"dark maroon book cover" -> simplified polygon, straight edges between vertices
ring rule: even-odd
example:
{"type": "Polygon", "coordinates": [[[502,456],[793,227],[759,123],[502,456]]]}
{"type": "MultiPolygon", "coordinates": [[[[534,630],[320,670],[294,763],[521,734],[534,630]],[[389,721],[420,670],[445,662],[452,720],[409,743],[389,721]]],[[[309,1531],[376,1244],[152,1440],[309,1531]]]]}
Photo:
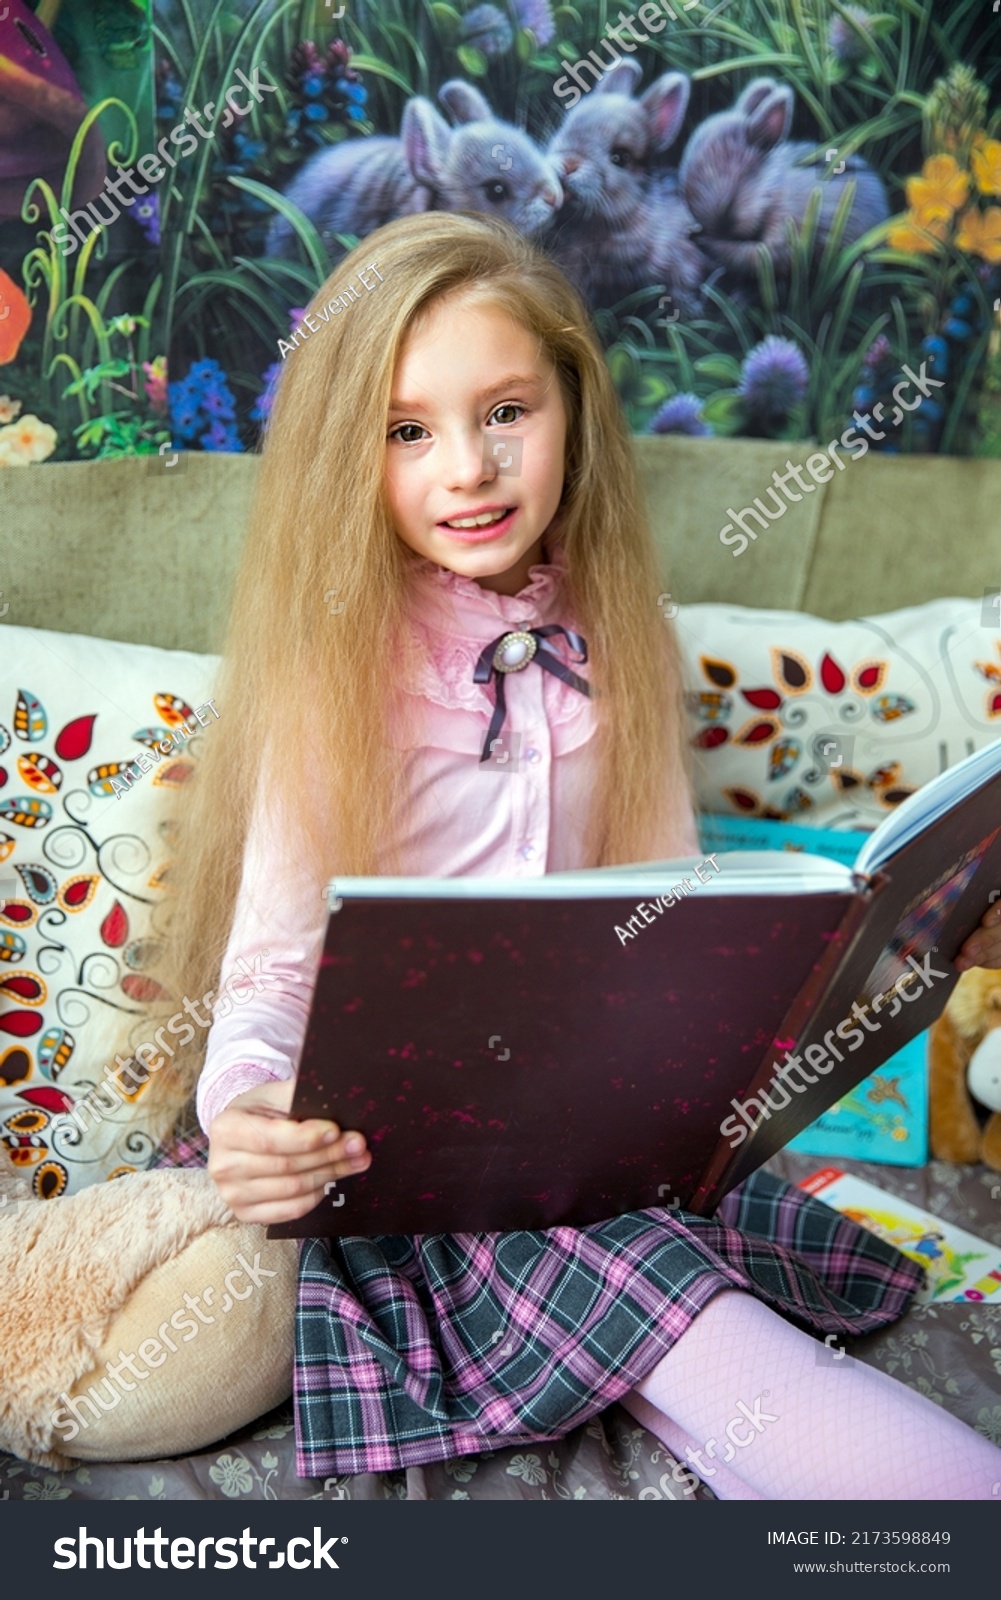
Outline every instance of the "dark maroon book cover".
{"type": "MultiPolygon", "coordinates": [[[[687,1205],[720,1142],[720,1122],[731,1098],[747,1092],[791,1007],[839,956],[860,897],[848,892],[692,896],[681,899],[625,945],[616,934],[641,898],[491,898],[488,879],[477,899],[346,899],[329,924],[292,1113],[295,1117],[326,1116],[367,1136],[374,1159],[368,1172],[339,1182],[311,1214],[270,1230],[276,1236],[512,1230],[584,1224],[647,1206],[687,1205]]],[[[646,897],[664,892],[660,873],[649,873],[646,897]]]]}

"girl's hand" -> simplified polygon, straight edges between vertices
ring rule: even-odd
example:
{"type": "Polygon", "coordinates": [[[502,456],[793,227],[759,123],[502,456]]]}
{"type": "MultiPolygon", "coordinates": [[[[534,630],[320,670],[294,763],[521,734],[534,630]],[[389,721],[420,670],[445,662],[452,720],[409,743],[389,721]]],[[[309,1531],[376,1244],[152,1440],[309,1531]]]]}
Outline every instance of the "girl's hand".
{"type": "Polygon", "coordinates": [[[997,899],[987,910],[978,929],[968,938],[955,958],[954,965],[960,973],[973,967],[1001,968],[1001,899],[997,899]]]}
{"type": "Polygon", "coordinates": [[[208,1170],[222,1196],[239,1220],[267,1224],[294,1220],[312,1210],[323,1195],[325,1184],[366,1169],[372,1161],[363,1136],[356,1132],[343,1133],[335,1123],[320,1119],[293,1121],[288,1115],[294,1091],[294,1080],[264,1084],[236,1097],[211,1124],[208,1170]]]}

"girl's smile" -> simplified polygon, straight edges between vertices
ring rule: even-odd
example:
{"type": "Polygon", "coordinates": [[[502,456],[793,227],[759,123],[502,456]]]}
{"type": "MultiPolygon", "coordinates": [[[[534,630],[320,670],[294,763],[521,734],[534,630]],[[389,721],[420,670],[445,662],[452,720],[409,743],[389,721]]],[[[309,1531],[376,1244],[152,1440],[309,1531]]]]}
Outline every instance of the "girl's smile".
{"type": "Polygon", "coordinates": [[[517,515],[517,507],[501,507],[496,509],[466,512],[437,524],[446,530],[449,535],[461,542],[479,544],[500,536],[508,531],[513,520],[517,515]]]}
{"type": "Polygon", "coordinates": [[[397,536],[413,551],[498,593],[514,595],[527,585],[530,566],[543,560],[543,538],[559,507],[564,483],[566,413],[555,369],[535,336],[501,309],[453,295],[436,303],[405,342],[395,371],[386,450],[386,489],[397,536]]]}

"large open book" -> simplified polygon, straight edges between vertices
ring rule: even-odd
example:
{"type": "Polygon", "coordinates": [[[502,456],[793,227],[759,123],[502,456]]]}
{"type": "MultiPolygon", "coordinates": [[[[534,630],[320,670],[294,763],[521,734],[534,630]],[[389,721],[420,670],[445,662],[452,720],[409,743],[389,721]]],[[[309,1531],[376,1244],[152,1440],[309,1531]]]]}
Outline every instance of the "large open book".
{"type": "Polygon", "coordinates": [[[709,1214],[722,1196],[940,1014],[958,977],[951,962],[1001,884],[1001,740],[964,760],[910,796],[864,843],[853,867],[805,854],[755,852],[546,875],[538,878],[338,878],[291,1112],[296,1117],[323,1115],[366,1133],[375,1159],[367,1173],[339,1182],[305,1218],[271,1229],[276,1236],[507,1230],[593,1222],[630,1210],[667,1205],[709,1214]]]}

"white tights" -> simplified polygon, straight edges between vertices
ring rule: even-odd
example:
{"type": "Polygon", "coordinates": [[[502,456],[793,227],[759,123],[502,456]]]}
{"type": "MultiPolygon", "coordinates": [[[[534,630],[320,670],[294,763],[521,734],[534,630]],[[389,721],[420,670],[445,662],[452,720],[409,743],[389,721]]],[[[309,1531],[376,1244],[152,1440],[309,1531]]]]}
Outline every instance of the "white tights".
{"type": "MultiPolygon", "coordinates": [[[[936,1404],[882,1372],[846,1356],[836,1360],[815,1337],[800,1331],[749,1293],[727,1289],[715,1296],[648,1376],[620,1402],[682,1462],[689,1462],[720,1499],[805,1500],[975,1500],[1001,1497],[1001,1450],[936,1404]]],[[[678,1473],[678,1481],[692,1490],[691,1477],[678,1473]]]]}

